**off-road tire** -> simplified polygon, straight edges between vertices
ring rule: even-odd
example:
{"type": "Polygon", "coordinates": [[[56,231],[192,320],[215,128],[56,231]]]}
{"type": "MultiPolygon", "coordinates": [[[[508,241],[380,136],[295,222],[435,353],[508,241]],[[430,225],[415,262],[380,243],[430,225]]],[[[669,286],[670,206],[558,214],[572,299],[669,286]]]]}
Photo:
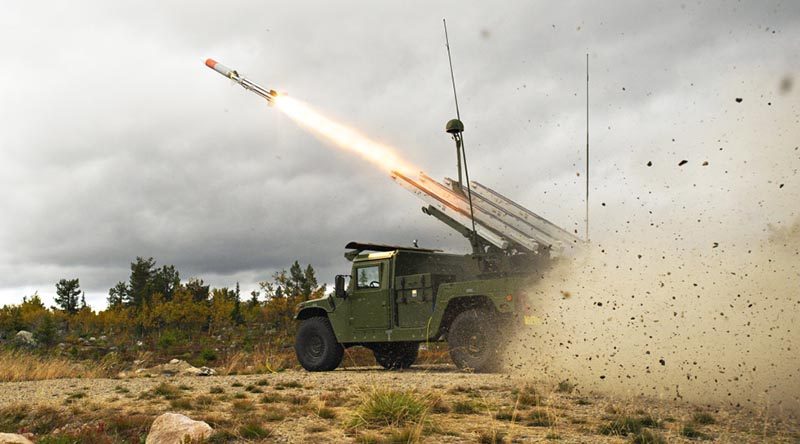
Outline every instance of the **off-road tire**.
{"type": "Polygon", "coordinates": [[[330,371],[336,369],[341,363],[344,351],[342,345],[338,343],[329,321],[326,317],[318,316],[303,320],[298,329],[295,344],[295,349],[298,360],[304,369],[308,371],[330,371]]]}
{"type": "Polygon", "coordinates": [[[396,343],[377,344],[372,347],[373,354],[378,364],[385,368],[390,370],[399,369],[405,369],[411,367],[417,358],[419,349],[419,343],[413,342],[400,342],[396,343]]]}
{"type": "Polygon", "coordinates": [[[448,329],[447,340],[450,356],[457,367],[461,369],[470,369],[476,372],[488,372],[497,371],[500,366],[499,360],[500,356],[499,348],[501,340],[500,329],[498,325],[499,320],[493,311],[485,309],[469,309],[457,315],[448,329]]]}

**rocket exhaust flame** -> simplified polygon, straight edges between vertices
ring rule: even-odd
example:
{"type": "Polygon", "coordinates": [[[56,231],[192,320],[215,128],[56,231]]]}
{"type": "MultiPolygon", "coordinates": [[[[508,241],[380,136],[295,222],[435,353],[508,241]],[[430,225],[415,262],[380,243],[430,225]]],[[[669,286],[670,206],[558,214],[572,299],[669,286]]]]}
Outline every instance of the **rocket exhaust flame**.
{"type": "Polygon", "coordinates": [[[408,175],[420,171],[416,167],[400,158],[392,148],[375,141],[344,125],[336,122],[320,113],[307,104],[295,99],[285,96],[278,95],[273,97],[272,102],[274,106],[285,114],[301,127],[309,131],[321,139],[332,144],[337,147],[357,154],[387,172],[398,171],[408,175]]]}

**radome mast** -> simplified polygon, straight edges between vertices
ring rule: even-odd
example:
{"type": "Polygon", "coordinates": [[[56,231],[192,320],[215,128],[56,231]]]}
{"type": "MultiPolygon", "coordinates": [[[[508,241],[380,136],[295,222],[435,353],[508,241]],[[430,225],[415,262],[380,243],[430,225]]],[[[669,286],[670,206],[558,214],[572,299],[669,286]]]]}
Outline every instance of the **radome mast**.
{"type": "Polygon", "coordinates": [[[458,178],[459,192],[463,192],[463,188],[461,167],[463,158],[463,164],[472,228],[471,242],[474,250],[478,250],[478,243],[471,188],[466,157],[464,148],[463,137],[464,126],[460,119],[460,113],[459,108],[451,54],[446,24],[446,19],[443,18],[443,24],[447,51],[455,104],[457,118],[447,122],[446,131],[452,135],[456,143],[458,178]]]}

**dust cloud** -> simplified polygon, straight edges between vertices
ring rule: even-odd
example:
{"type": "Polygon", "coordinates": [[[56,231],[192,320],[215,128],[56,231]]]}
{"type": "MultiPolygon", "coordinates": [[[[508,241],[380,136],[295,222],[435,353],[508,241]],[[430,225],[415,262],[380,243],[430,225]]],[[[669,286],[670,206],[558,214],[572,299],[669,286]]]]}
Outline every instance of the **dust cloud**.
{"type": "MultiPolygon", "coordinates": [[[[755,110],[734,109],[735,125],[698,125],[698,135],[682,134],[684,140],[670,145],[670,153],[638,152],[625,167],[627,186],[605,194],[602,210],[595,212],[595,218],[607,218],[593,234],[593,242],[578,256],[563,260],[528,290],[539,323],[516,337],[506,357],[513,374],[556,382],[568,380],[583,389],[629,396],[643,396],[765,409],[775,413],[800,414],[800,193],[800,132],[795,101],[782,104],[769,102],[755,110]]],[[[732,106],[745,106],[734,101],[735,93],[727,96],[732,106]]]]}

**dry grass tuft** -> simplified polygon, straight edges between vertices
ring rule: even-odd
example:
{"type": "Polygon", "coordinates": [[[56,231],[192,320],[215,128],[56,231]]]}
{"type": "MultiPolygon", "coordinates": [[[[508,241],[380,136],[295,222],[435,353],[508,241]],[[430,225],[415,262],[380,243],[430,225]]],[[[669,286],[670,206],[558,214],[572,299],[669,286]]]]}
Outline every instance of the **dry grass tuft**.
{"type": "Polygon", "coordinates": [[[365,396],[355,413],[349,425],[354,428],[362,426],[393,427],[402,427],[408,425],[418,425],[424,422],[429,412],[431,403],[429,399],[411,391],[406,391],[379,389],[374,389],[365,396]]]}
{"type": "Polygon", "coordinates": [[[240,351],[232,354],[220,363],[220,374],[225,375],[274,373],[293,368],[297,365],[295,355],[292,349],[282,347],[278,342],[271,344],[266,344],[251,352],[240,351]]]}
{"type": "Polygon", "coordinates": [[[97,378],[109,376],[111,372],[109,368],[105,368],[98,362],[77,362],[66,358],[53,356],[44,356],[20,350],[0,350],[0,382],[7,382],[70,378],[97,378]]]}

